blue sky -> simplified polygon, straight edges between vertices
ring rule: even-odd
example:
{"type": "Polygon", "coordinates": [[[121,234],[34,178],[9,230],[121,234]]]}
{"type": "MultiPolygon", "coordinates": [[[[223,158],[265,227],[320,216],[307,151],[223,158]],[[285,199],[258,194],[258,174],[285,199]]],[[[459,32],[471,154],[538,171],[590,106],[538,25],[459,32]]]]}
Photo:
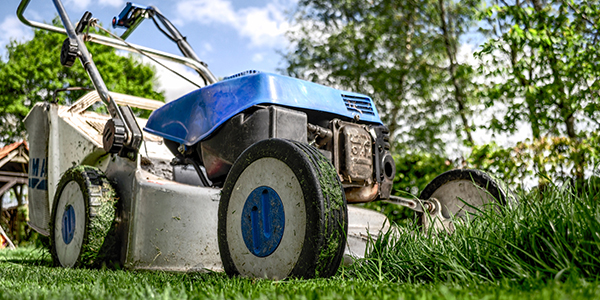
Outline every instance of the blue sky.
{"type": "MultiPolygon", "coordinates": [[[[164,1],[150,0],[137,0],[133,2],[143,5],[154,5],[177,26],[200,57],[217,77],[222,77],[246,70],[253,69],[269,72],[275,72],[282,62],[282,56],[276,52],[285,50],[289,43],[283,34],[289,29],[291,20],[289,12],[295,8],[296,0],[168,0],[164,1]]],[[[113,16],[117,15],[125,5],[126,0],[62,0],[73,23],[77,22],[86,10],[92,12],[94,17],[99,19],[107,29],[110,25],[113,16]]],[[[20,0],[2,0],[0,4],[0,55],[6,60],[4,46],[12,39],[23,41],[32,39],[33,31],[18,20],[16,16],[16,10],[20,0]]],[[[179,54],[178,48],[158,31],[151,20],[145,20],[128,39],[129,42],[173,53],[179,54]]],[[[162,88],[166,92],[168,100],[181,96],[194,87],[161,68],[157,67],[162,88]]],[[[31,0],[25,15],[28,19],[49,22],[57,15],[51,0],[31,0]]],[[[169,64],[181,72],[186,72],[194,76],[192,71],[169,64]]],[[[123,32],[117,28],[117,33],[123,32]]]]}

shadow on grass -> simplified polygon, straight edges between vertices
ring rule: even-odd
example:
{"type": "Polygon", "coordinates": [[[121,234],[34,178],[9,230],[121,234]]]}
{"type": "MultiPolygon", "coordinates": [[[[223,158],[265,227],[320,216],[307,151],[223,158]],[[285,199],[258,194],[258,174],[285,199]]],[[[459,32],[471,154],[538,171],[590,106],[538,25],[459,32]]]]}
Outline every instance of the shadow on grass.
{"type": "Polygon", "coordinates": [[[46,249],[42,248],[30,247],[26,247],[22,248],[18,248],[13,250],[4,249],[6,250],[0,250],[0,263],[9,263],[18,264],[26,266],[42,266],[49,267],[53,266],[53,264],[50,253],[46,249]]]}
{"type": "Polygon", "coordinates": [[[52,261],[49,259],[38,259],[33,258],[29,259],[0,259],[0,263],[4,262],[18,264],[26,266],[37,266],[52,267],[53,265],[52,261]]]}

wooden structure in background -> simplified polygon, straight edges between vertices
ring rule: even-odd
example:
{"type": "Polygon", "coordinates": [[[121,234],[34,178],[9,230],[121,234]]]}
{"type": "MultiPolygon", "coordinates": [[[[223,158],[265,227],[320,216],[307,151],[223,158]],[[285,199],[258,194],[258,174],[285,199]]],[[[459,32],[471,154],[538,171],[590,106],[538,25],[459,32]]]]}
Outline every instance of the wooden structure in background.
{"type": "Polygon", "coordinates": [[[0,224],[5,220],[9,231],[17,241],[20,241],[20,224],[25,221],[22,216],[18,213],[18,208],[24,205],[24,187],[28,184],[29,150],[27,143],[23,141],[8,145],[0,149],[0,224]],[[12,188],[17,200],[16,205],[12,205],[4,208],[1,200],[5,193],[9,192],[12,188]]]}

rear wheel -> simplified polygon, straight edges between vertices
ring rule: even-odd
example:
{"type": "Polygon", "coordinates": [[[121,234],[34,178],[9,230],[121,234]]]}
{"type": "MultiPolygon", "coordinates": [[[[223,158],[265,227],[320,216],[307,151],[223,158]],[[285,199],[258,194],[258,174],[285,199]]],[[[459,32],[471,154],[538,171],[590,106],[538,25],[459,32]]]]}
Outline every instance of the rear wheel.
{"type": "MultiPolygon", "coordinates": [[[[441,174],[432,180],[423,190],[419,198],[424,200],[435,198],[441,206],[441,213],[443,219],[456,218],[466,219],[469,215],[473,216],[478,214],[482,210],[495,204],[512,206],[516,203],[516,199],[510,190],[508,190],[501,180],[496,179],[483,171],[470,169],[454,169],[441,174]]],[[[426,228],[430,226],[432,221],[425,215],[419,214],[419,223],[426,228]]],[[[452,231],[454,229],[446,227],[452,231]]]]}
{"type": "Polygon", "coordinates": [[[114,190],[106,177],[96,168],[88,166],[79,166],[67,170],[58,184],[53,205],[50,236],[52,257],[56,265],[69,268],[82,266],[87,267],[98,266],[110,260],[115,259],[119,251],[115,231],[115,219],[117,198],[114,190]]]}
{"type": "Polygon", "coordinates": [[[314,147],[297,142],[278,139],[259,141],[247,149],[235,162],[225,182],[219,208],[218,238],[221,257],[227,274],[261,278],[282,279],[288,277],[328,277],[334,275],[341,262],[346,241],[347,223],[347,206],[341,183],[332,164],[314,147]]]}

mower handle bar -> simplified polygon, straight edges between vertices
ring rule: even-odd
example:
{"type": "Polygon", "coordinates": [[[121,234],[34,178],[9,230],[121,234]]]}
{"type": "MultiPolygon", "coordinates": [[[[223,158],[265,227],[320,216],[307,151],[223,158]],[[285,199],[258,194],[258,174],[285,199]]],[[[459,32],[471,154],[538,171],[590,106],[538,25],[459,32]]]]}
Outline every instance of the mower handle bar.
{"type": "MultiPolygon", "coordinates": [[[[117,118],[124,120],[123,115],[118,106],[110,96],[107,88],[97,68],[81,38],[77,33],[67,14],[61,1],[59,0],[52,0],[64,26],[64,30],[68,38],[65,43],[68,41],[70,44],[76,47],[77,55],[79,58],[83,67],[88,74],[94,86],[102,100],[107,104],[108,111],[113,118],[117,118]]],[[[29,0],[21,2],[19,9],[23,6],[23,10],[28,5],[29,0]]],[[[62,58],[64,49],[61,49],[61,64],[62,62],[62,58]]],[[[125,129],[129,132],[129,127],[125,129]]],[[[21,17],[22,13],[18,16],[21,17]]],[[[63,48],[65,44],[63,42],[63,48]]]]}
{"type": "MultiPolygon", "coordinates": [[[[181,56],[130,43],[127,44],[117,39],[96,34],[91,33],[87,35],[86,40],[118,49],[132,52],[136,52],[140,51],[144,54],[156,58],[160,58],[187,66],[198,72],[209,85],[218,82],[216,78],[208,68],[200,62],[191,58],[181,56]]],[[[32,21],[24,17],[23,14],[31,0],[22,0],[19,5],[17,11],[17,15],[20,21],[26,25],[36,28],[68,35],[67,30],[59,27],[35,21],[32,21]]]]}

